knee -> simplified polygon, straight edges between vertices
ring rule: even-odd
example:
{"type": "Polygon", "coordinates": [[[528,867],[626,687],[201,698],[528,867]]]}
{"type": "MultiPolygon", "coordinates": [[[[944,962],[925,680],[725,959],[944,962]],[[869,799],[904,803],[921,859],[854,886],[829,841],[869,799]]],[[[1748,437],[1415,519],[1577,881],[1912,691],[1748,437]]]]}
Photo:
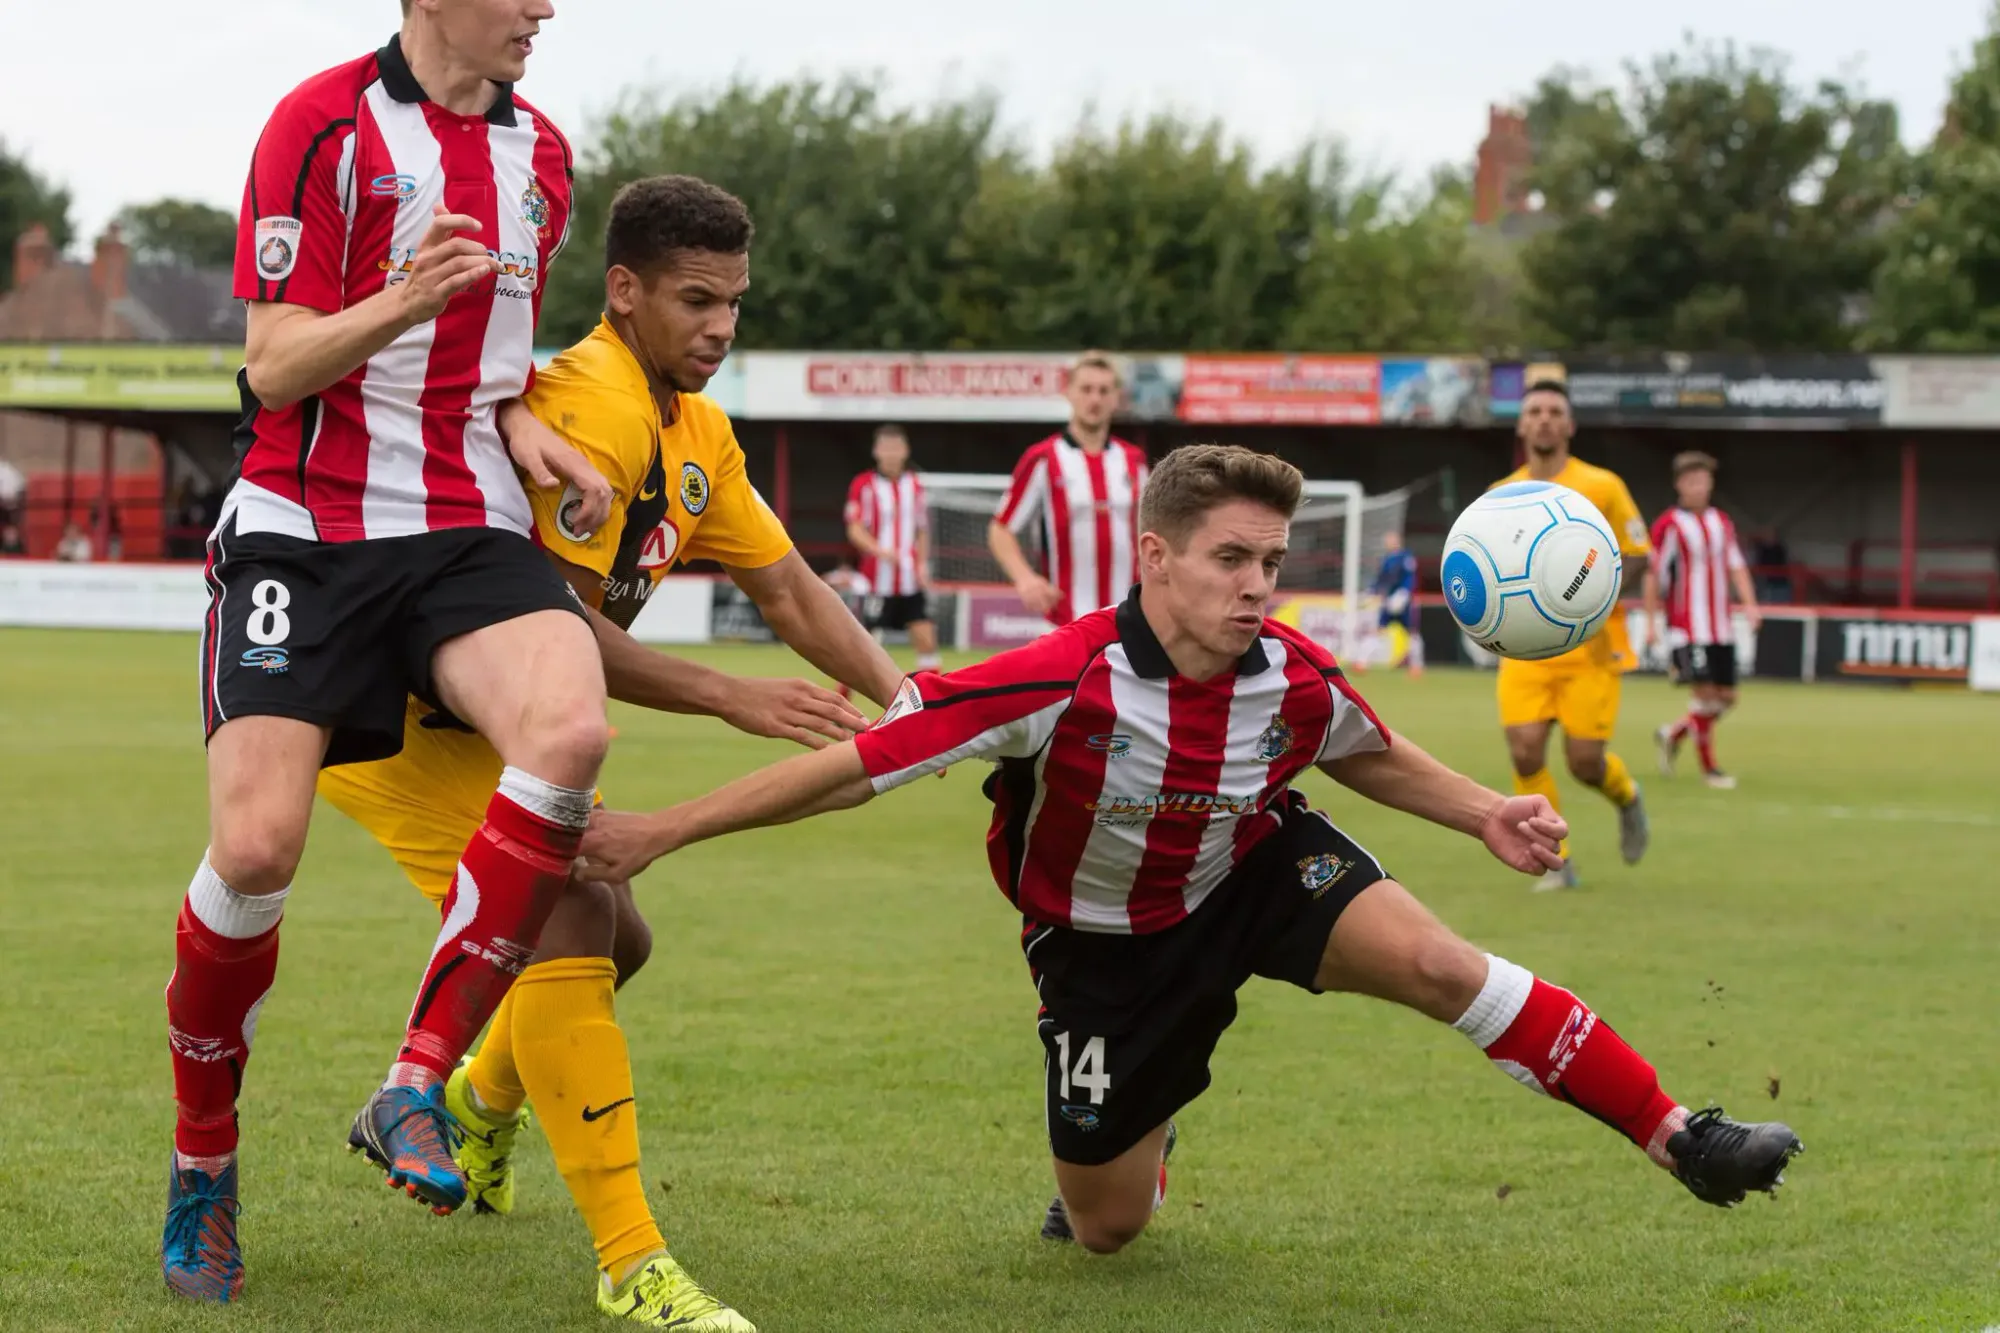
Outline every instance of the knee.
{"type": "Polygon", "coordinates": [[[1420,1002],[1416,1007],[1440,1021],[1451,1022],[1463,1015],[1480,993],[1486,981],[1487,962],[1483,953],[1441,926],[1425,935],[1413,952],[1411,962],[1420,1002]]]}
{"type": "Polygon", "coordinates": [[[1606,776],[1606,765],[1602,753],[1594,752],[1583,753],[1573,751],[1567,754],[1568,770],[1576,780],[1586,785],[1595,786],[1601,785],[1606,776]]]}
{"type": "Polygon", "coordinates": [[[1072,1232],[1078,1244],[1092,1253],[1107,1255],[1116,1253],[1134,1241],[1144,1232],[1149,1216],[1129,1217],[1079,1214],[1071,1210],[1069,1218],[1072,1232]]]}
{"type": "Polygon", "coordinates": [[[641,970],[649,960],[653,945],[653,934],[649,923],[635,910],[619,911],[612,956],[617,972],[618,985],[622,986],[641,970]]]}
{"type": "Polygon", "coordinates": [[[1524,778],[1533,776],[1544,767],[1545,757],[1540,748],[1518,743],[1510,744],[1510,757],[1515,773],[1524,778]]]}
{"type": "Polygon", "coordinates": [[[616,925],[615,903],[610,888],[604,884],[571,879],[540,935],[535,959],[537,963],[567,958],[599,958],[611,956],[616,925]]]}
{"type": "Polygon", "coordinates": [[[225,884],[240,894],[254,897],[276,892],[290,886],[303,853],[304,832],[265,823],[253,826],[218,827],[213,833],[208,855],[210,866],[225,884]]]}
{"type": "Polygon", "coordinates": [[[608,752],[611,731],[601,701],[579,700],[536,710],[529,731],[529,741],[541,764],[546,765],[549,774],[567,774],[549,779],[570,786],[581,786],[593,781],[608,752]]]}

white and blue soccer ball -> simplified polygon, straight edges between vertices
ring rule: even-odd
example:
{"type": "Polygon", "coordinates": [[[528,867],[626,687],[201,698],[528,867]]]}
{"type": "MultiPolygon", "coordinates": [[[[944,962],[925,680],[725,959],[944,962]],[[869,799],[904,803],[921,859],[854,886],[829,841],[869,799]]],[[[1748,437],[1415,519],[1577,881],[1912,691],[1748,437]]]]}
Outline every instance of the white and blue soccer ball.
{"type": "Polygon", "coordinates": [[[1602,627],[1618,603],[1623,561],[1609,522],[1590,501],[1574,490],[1551,482],[1523,481],[1494,488],[1467,507],[1453,524],[1445,543],[1441,574],[1445,599],[1454,618],[1473,641],[1499,657],[1537,661],[1560,655],[1586,642],[1602,627]]]}

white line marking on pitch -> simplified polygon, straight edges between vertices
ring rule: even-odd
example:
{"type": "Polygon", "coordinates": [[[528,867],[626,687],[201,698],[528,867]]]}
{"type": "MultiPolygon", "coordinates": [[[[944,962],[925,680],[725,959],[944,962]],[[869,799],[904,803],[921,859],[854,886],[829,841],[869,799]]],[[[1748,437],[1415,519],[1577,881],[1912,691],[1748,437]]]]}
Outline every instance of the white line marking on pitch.
{"type": "MultiPolygon", "coordinates": [[[[1854,820],[1872,822],[1923,823],[1982,828],[2000,827],[2000,817],[1984,813],[1884,807],[1825,806],[1815,807],[1760,803],[1752,807],[1760,813],[1840,820],[1854,820]]],[[[1999,1325],[1982,1333],[2000,1333],[1999,1325]]]]}

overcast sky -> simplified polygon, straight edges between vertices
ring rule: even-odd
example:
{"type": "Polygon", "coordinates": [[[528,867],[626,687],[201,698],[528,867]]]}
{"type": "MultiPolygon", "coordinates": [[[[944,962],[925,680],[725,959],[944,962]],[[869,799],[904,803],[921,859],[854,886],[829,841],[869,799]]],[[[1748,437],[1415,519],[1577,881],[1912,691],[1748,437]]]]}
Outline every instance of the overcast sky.
{"type": "MultiPolygon", "coordinates": [[[[985,82],[1001,92],[1010,125],[1032,145],[1047,146],[1093,101],[1106,115],[1165,106],[1222,117],[1265,152],[1278,153],[1315,132],[1340,134],[1366,163],[1420,174],[1435,162],[1468,160],[1485,129],[1488,103],[1516,97],[1557,62],[1614,75],[1622,62],[1675,46],[1684,32],[1787,52],[1799,77],[1849,76],[1900,105],[1907,139],[1922,140],[1934,130],[1951,73],[1964,64],[1989,0],[1646,0],[1401,0],[733,0],[696,6],[665,0],[557,0],[521,91],[577,137],[621,89],[647,84],[694,90],[739,73],[762,79],[847,70],[881,70],[909,101],[985,82]]],[[[302,77],[378,46],[398,21],[394,0],[0,0],[8,56],[0,87],[0,137],[74,192],[79,230],[91,237],[123,203],[173,195],[237,208],[251,148],[272,105],[302,77]]]]}

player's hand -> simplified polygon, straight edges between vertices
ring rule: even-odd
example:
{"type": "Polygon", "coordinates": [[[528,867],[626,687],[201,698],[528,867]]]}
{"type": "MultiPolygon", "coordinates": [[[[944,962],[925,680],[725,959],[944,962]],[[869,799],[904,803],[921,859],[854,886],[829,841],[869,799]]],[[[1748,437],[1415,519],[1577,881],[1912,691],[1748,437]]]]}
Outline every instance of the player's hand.
{"type": "Polygon", "coordinates": [[[1488,812],[1479,830],[1481,840],[1497,859],[1519,872],[1537,875],[1563,866],[1560,844],[1568,835],[1568,826],[1545,797],[1537,795],[1520,795],[1502,799],[1488,812]]]}
{"type": "Polygon", "coordinates": [[[561,488],[560,513],[569,530],[587,539],[610,518],[614,489],[577,448],[523,406],[507,414],[503,427],[510,456],[536,487],[546,490],[561,488]]]}
{"type": "Polygon", "coordinates": [[[1047,615],[1062,599],[1062,593],[1045,578],[1034,576],[1016,585],[1016,591],[1025,609],[1036,615],[1047,615]]]}
{"type": "Polygon", "coordinates": [[[632,880],[655,860],[677,848],[667,817],[671,811],[648,815],[600,808],[594,811],[573,869],[575,877],[586,882],[615,883],[632,880]]]}
{"type": "Polygon", "coordinates": [[[849,739],[870,725],[864,715],[832,691],[800,679],[749,679],[732,681],[729,698],[720,717],[738,730],[752,735],[790,740],[816,750],[849,739]]]}
{"type": "Polygon", "coordinates": [[[1752,604],[1743,607],[1741,612],[1749,628],[1753,632],[1760,630],[1763,622],[1763,615],[1760,606],[1752,604]]]}
{"type": "Polygon", "coordinates": [[[409,317],[417,325],[436,319],[454,296],[498,272],[500,265],[479,241],[458,233],[481,231],[482,225],[474,216],[449,213],[442,203],[435,204],[433,218],[414,255],[410,275],[396,286],[409,317]]]}

